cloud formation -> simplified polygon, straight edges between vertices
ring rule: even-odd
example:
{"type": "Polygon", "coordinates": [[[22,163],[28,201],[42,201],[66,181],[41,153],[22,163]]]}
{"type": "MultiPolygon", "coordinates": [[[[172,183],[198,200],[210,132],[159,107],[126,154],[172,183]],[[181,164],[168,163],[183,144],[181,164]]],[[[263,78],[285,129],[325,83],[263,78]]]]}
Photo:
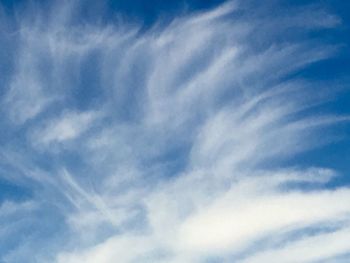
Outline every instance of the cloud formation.
{"type": "Polygon", "coordinates": [[[14,22],[16,30],[3,24],[5,37],[15,41],[12,72],[3,85],[0,108],[5,119],[0,125],[19,137],[10,139],[0,147],[0,177],[21,187],[30,189],[30,196],[2,202],[0,208],[0,241],[6,245],[0,249],[0,262],[110,263],[119,262],[282,262],[326,262],[345,257],[349,250],[350,188],[346,186],[330,187],[331,183],[341,175],[333,169],[311,165],[287,164],[289,160],[312,149],[319,148],[334,140],[334,129],[350,120],[347,116],[315,114],[314,107],[320,107],[333,93],[326,85],[295,77],[296,73],[319,61],[333,56],[339,47],[324,43],[321,39],[304,37],[309,33],[331,30],[341,22],[338,18],[315,5],[288,11],[277,5],[254,9],[252,5],[230,1],[214,9],[178,16],[166,25],[158,23],[146,30],[126,22],[102,24],[79,21],[81,2],[53,4],[34,14],[28,6],[14,22]],[[268,15],[272,8],[279,9],[275,17],[268,15]]]}

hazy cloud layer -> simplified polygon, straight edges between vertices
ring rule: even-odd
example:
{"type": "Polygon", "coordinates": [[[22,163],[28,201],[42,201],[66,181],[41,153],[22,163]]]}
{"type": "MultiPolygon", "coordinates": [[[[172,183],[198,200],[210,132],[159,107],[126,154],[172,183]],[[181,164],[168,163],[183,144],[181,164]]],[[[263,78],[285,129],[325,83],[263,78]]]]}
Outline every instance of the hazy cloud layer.
{"type": "Polygon", "coordinates": [[[4,34],[0,42],[11,53],[12,69],[1,85],[1,104],[3,143],[0,149],[0,178],[17,187],[17,194],[6,197],[0,207],[0,257],[0,262],[112,263],[143,262],[329,262],[346,257],[350,247],[350,188],[346,186],[330,187],[331,183],[341,175],[331,168],[285,163],[310,149],[320,148],[338,138],[334,128],[346,125],[349,117],[326,112],[316,115],[314,110],[336,94],[335,87],[295,77],[295,73],[318,61],[335,55],[340,45],[324,43],[321,38],[307,38],[307,34],[333,29],[342,21],[317,5],[286,10],[276,4],[260,8],[238,2],[228,2],[212,10],[178,16],[168,24],[157,23],[146,31],[126,21],[108,24],[79,21],[81,3],[65,1],[47,6],[23,7],[14,20],[1,20],[4,34]],[[5,46],[7,40],[13,40],[14,46],[5,46]],[[269,15],[274,7],[277,11],[275,16],[269,15]]]}

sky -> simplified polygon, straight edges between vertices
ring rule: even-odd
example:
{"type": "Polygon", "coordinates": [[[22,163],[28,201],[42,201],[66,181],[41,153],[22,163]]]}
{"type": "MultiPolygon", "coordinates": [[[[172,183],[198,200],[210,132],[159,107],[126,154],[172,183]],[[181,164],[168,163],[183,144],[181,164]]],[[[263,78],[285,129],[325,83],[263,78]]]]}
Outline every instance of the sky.
{"type": "Polygon", "coordinates": [[[244,0],[148,0],[72,0],[48,1],[0,0],[0,263],[256,263],[343,263],[350,261],[350,74],[350,2],[339,0],[244,0]]]}

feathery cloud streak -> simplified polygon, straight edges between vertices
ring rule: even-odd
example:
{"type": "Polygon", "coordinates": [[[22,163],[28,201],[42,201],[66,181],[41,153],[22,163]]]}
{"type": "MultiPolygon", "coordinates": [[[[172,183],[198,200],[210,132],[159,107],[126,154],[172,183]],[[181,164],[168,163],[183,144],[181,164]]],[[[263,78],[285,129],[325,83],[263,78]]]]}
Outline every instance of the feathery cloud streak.
{"type": "Polygon", "coordinates": [[[110,263],[118,262],[276,262],[284,257],[287,262],[317,262],[345,256],[349,249],[350,190],[347,186],[329,188],[328,184],[340,174],[326,167],[287,165],[285,161],[313,148],[320,148],[334,139],[334,128],[347,122],[347,116],[313,114],[313,108],[322,105],[331,91],[327,86],[297,78],[293,74],[320,60],[333,56],[339,47],[323,43],[322,39],[308,39],[305,34],[333,28],[340,23],[338,18],[315,6],[286,11],[281,6],[275,17],[267,16],[269,11],[256,9],[238,2],[228,2],[212,10],[179,16],[167,25],[158,24],[145,31],[125,22],[104,24],[78,22],[80,2],[53,5],[42,14],[24,10],[15,22],[16,31],[3,22],[4,36],[2,42],[14,40],[12,70],[2,87],[1,108],[5,120],[1,122],[2,129],[19,136],[15,139],[5,133],[0,154],[1,177],[23,189],[29,189],[31,195],[4,200],[0,206],[1,242],[5,244],[0,251],[2,262],[110,263]]]}

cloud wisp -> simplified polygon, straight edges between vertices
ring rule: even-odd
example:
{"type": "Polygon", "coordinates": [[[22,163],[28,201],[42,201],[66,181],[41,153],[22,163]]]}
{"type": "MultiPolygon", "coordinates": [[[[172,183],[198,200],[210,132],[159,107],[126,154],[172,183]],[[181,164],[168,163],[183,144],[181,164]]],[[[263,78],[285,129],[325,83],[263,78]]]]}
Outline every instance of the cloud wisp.
{"type": "Polygon", "coordinates": [[[0,109],[4,117],[0,128],[18,136],[14,138],[5,132],[0,152],[0,177],[31,193],[26,196],[9,197],[0,205],[0,241],[5,244],[0,250],[0,262],[110,263],[153,262],[277,262],[320,262],[347,256],[350,242],[350,188],[346,186],[328,187],[334,179],[341,176],[336,170],[313,165],[285,164],[302,153],[334,141],[334,128],[348,122],[349,116],[315,114],[314,108],[322,106],[333,92],[327,85],[296,77],[296,73],[319,61],[334,56],[339,46],[327,44],[321,39],[304,37],[309,33],[331,30],[341,22],[338,18],[315,6],[286,11],[280,6],[253,9],[251,5],[230,1],[214,9],[179,16],[166,25],[159,23],[145,30],[126,21],[106,24],[80,21],[82,2],[64,3],[41,8],[46,11],[34,13],[32,8],[23,8],[12,28],[5,22],[1,25],[4,35],[0,41],[1,45],[10,39],[14,41],[11,74],[2,85],[0,109]],[[279,10],[274,17],[266,15],[272,8],[279,10]]]}

